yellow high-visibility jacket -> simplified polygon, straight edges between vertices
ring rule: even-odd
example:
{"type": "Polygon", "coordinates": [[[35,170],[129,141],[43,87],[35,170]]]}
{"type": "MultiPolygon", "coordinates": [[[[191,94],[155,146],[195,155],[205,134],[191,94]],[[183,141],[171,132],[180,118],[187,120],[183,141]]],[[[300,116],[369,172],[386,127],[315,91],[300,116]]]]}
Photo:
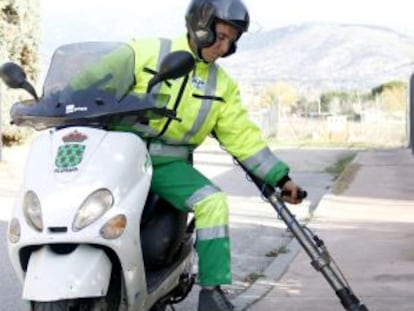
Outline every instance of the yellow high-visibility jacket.
{"type": "MultiPolygon", "coordinates": [[[[248,119],[246,110],[242,105],[238,86],[221,67],[216,64],[210,64],[200,61],[196,61],[196,66],[189,76],[170,81],[170,86],[163,82],[157,91],[171,95],[167,108],[176,110],[177,115],[182,121],[173,120],[166,118],[151,120],[148,125],[137,124],[136,130],[145,137],[154,139],[158,142],[172,147],[186,146],[191,150],[200,145],[209,134],[214,133],[216,137],[228,152],[240,161],[247,169],[266,182],[273,185],[287,175],[289,170],[286,164],[279,159],[271,152],[263,138],[258,127],[248,119]]],[[[185,50],[194,55],[189,46],[186,35],[173,40],[157,39],[147,39],[133,40],[129,42],[135,52],[135,77],[136,83],[133,91],[139,93],[145,93],[149,81],[153,76],[152,71],[156,71],[162,58],[169,52],[179,50],[185,50]]]]}

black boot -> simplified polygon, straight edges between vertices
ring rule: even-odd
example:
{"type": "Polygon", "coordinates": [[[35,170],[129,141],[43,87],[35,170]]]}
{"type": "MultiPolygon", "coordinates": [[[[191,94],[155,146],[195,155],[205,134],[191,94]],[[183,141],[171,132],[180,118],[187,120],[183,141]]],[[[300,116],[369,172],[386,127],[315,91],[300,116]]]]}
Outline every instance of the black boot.
{"type": "Polygon", "coordinates": [[[230,311],[234,310],[234,307],[228,299],[222,289],[218,286],[211,289],[202,288],[199,294],[199,302],[198,311],[230,311]]]}

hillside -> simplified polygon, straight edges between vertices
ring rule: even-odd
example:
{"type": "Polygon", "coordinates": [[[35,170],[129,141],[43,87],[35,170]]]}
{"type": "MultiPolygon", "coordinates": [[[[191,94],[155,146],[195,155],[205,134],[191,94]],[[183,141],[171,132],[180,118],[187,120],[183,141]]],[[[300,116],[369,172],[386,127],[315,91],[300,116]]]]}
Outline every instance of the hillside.
{"type": "MultiPolygon", "coordinates": [[[[336,24],[325,24],[309,23],[260,32],[247,34],[239,41],[239,52],[227,59],[219,61],[242,83],[259,85],[277,80],[286,80],[302,90],[351,89],[368,89],[393,79],[407,79],[414,70],[414,38],[386,28],[371,26],[336,24]]],[[[118,41],[130,37],[118,26],[105,31],[91,22],[86,26],[82,26],[75,23],[70,27],[63,21],[51,17],[44,26],[48,34],[44,39],[42,49],[42,61],[43,67],[48,64],[49,56],[58,44],[76,41],[95,40],[113,40],[118,41]]]]}
{"type": "Polygon", "coordinates": [[[371,26],[335,24],[302,24],[254,34],[248,34],[240,40],[237,54],[221,62],[226,69],[242,83],[257,85],[277,80],[284,80],[303,90],[314,90],[341,89],[346,90],[371,88],[390,80],[399,79],[407,80],[410,75],[414,70],[414,38],[396,32],[390,29],[371,26]]]}

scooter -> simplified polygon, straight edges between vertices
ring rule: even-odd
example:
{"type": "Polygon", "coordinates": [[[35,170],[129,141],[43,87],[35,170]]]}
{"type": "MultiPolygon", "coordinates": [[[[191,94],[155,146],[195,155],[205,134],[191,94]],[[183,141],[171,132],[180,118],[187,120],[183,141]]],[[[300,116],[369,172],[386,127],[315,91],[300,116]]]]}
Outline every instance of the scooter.
{"type": "Polygon", "coordinates": [[[166,108],[167,96],[153,92],[153,87],[188,74],[194,68],[194,58],[185,51],[172,52],[166,56],[152,78],[146,94],[137,94],[130,91],[134,81],[134,57],[132,49],[128,45],[119,43],[87,42],[62,46],[55,51],[46,77],[42,96],[38,97],[34,88],[28,81],[22,68],[13,63],[6,63],[0,69],[0,76],[8,87],[25,89],[33,96],[32,100],[15,103],[11,110],[12,122],[19,126],[29,126],[42,131],[32,144],[27,161],[23,185],[16,201],[14,211],[8,227],[8,249],[12,265],[23,287],[22,298],[30,303],[30,310],[142,310],[161,311],[185,298],[194,284],[195,276],[193,269],[193,238],[194,224],[185,213],[179,212],[165,201],[150,193],[152,170],[150,157],[143,139],[132,133],[112,130],[113,124],[143,124],[153,118],[166,117],[175,118],[175,112],[166,108]],[[104,71],[87,71],[105,57],[120,57],[115,66],[104,66],[104,71]],[[74,87],[72,81],[83,74],[93,81],[85,88],[74,87]]]}
{"type": "MultiPolygon", "coordinates": [[[[159,82],[177,78],[190,72],[195,64],[193,58],[182,51],[168,54],[150,83],[146,94],[124,94],[133,81],[132,65],[127,61],[125,66],[109,72],[104,72],[91,87],[83,91],[66,90],[76,63],[85,68],[84,59],[90,64],[110,52],[121,50],[122,59],[133,62],[133,55],[124,56],[132,51],[125,47],[89,44],[63,47],[56,52],[57,57],[52,60],[44,90],[44,95],[40,100],[19,66],[9,63],[0,67],[0,76],[9,87],[26,89],[36,100],[15,104],[11,112],[14,124],[49,130],[34,142],[27,164],[25,181],[8,229],[9,253],[15,270],[23,284],[23,298],[30,301],[33,310],[140,310],[161,311],[185,298],[191,290],[195,277],[192,271],[192,252],[194,220],[188,221],[187,214],[178,212],[164,201],[148,193],[152,170],[149,156],[145,144],[138,136],[128,133],[111,131],[109,125],[114,122],[135,123],[159,116],[175,118],[174,112],[164,108],[161,94],[152,94],[151,89],[159,82]],[[119,71],[125,77],[122,84],[115,88],[109,83],[119,71]],[[77,56],[65,61],[66,55],[77,56]]],[[[264,183],[244,169],[250,180],[254,183],[310,257],[312,266],[325,277],[346,311],[368,311],[367,307],[357,297],[330,255],[322,240],[307,227],[301,225],[283,202],[283,192],[264,183]]],[[[307,192],[301,192],[300,196],[305,197],[307,192]]]]}

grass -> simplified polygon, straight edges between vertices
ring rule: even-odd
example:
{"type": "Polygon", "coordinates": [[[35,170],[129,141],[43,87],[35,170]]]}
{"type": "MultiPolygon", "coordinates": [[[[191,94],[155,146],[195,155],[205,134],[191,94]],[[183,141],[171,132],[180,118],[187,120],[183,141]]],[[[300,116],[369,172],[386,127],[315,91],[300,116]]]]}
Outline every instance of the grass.
{"type": "Polygon", "coordinates": [[[254,282],[260,278],[266,277],[266,275],[261,272],[253,272],[251,273],[245,277],[244,281],[249,283],[253,283],[254,282]]]}
{"type": "Polygon", "coordinates": [[[289,250],[286,246],[282,246],[280,247],[275,249],[268,252],[265,256],[268,257],[276,257],[281,254],[284,254],[289,252],[289,250]]]}
{"type": "MultiPolygon", "coordinates": [[[[263,278],[267,276],[262,272],[253,272],[249,274],[244,278],[244,281],[249,283],[253,283],[260,278],[263,278]]],[[[280,254],[284,254],[289,252],[289,250],[286,246],[282,246],[280,247],[275,249],[268,252],[265,256],[268,257],[276,257],[280,255],[280,254]]]]}
{"type": "Polygon", "coordinates": [[[348,164],[352,162],[355,157],[357,153],[351,153],[349,154],[344,156],[339,159],[331,166],[326,168],[325,171],[328,173],[333,175],[335,180],[336,179],[337,179],[342,172],[344,171],[348,164]]]}
{"type": "Polygon", "coordinates": [[[333,184],[332,187],[331,192],[336,195],[339,195],[343,193],[348,187],[351,184],[355,177],[361,166],[362,165],[356,164],[358,163],[353,163],[348,166],[345,169],[339,176],[333,184]]]}
{"type": "Polygon", "coordinates": [[[336,195],[342,194],[348,187],[354,179],[357,173],[361,166],[357,163],[352,162],[356,155],[356,153],[352,153],[341,158],[332,166],[326,168],[326,172],[332,174],[335,181],[332,186],[331,192],[336,195]]]}

